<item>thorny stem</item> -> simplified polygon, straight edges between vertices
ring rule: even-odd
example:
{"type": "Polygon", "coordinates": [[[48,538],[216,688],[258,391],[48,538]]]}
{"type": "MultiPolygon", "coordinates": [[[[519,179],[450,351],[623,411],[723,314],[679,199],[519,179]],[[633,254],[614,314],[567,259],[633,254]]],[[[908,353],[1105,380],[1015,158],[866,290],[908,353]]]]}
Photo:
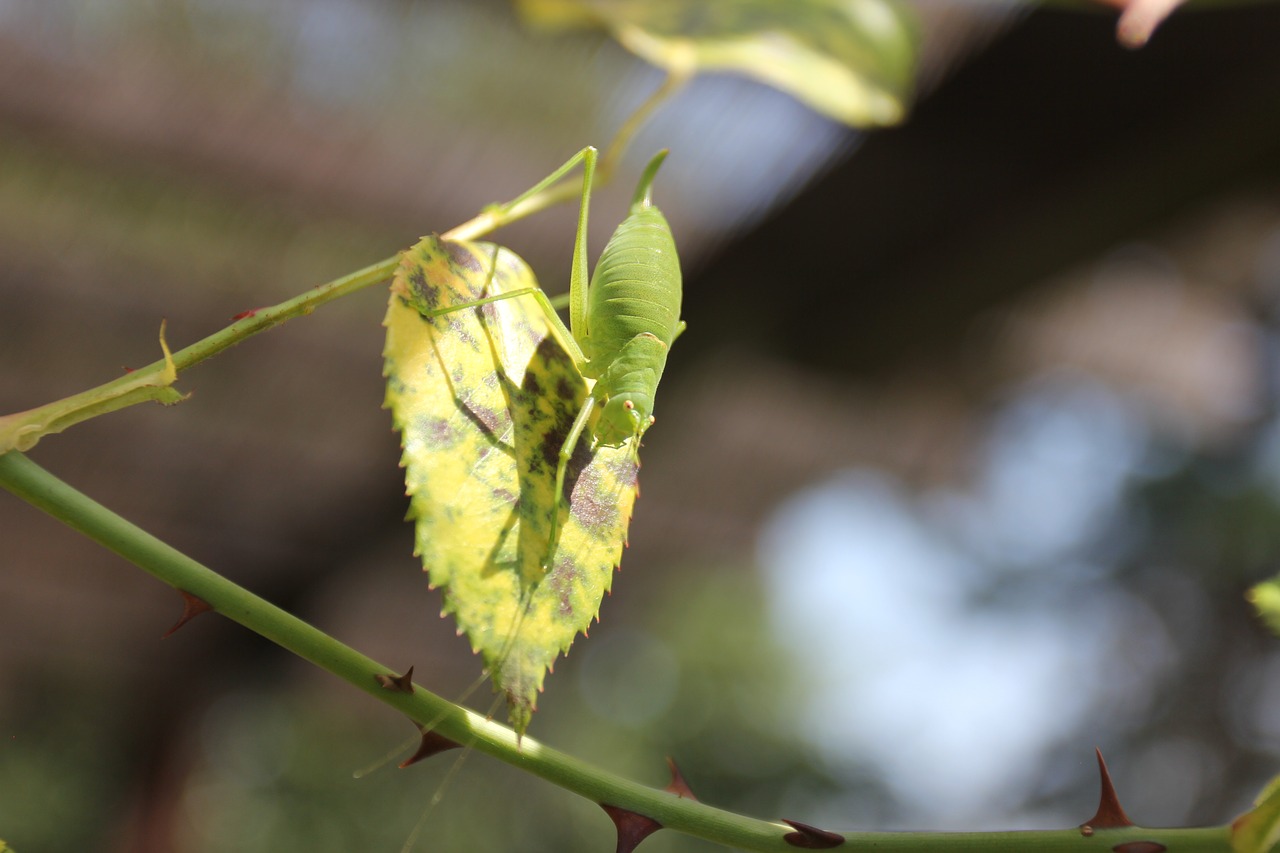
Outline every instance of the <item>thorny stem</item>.
{"type": "MultiPolygon", "coordinates": [[[[519,741],[512,730],[414,685],[411,694],[384,688],[377,678],[392,671],[184,555],[54,476],[17,451],[0,455],[0,486],[113,551],[174,588],[204,600],[212,609],[399,710],[420,725],[432,725],[440,735],[495,757],[597,803],[607,804],[650,817],[667,828],[740,849],[792,853],[798,848],[784,839],[793,829],[785,824],[745,817],[616,776],[526,737],[519,741]]],[[[1224,827],[1189,829],[1148,829],[1129,827],[1082,832],[1079,828],[1045,831],[954,833],[845,833],[845,849],[909,853],[1012,851],[1120,851],[1167,850],[1171,853],[1231,853],[1229,829],[1224,827]]]]}
{"type": "MultiPolygon", "coordinates": [[[[0,454],[9,449],[28,450],[46,431],[33,428],[62,417],[67,426],[156,396],[123,396],[123,390],[139,385],[141,377],[170,377],[153,384],[170,384],[173,380],[172,371],[179,373],[263,331],[273,328],[295,317],[307,315],[325,303],[352,294],[392,277],[400,259],[398,254],[311,289],[282,303],[248,312],[223,329],[164,358],[101,385],[32,410],[0,418],[0,454]],[[6,442],[5,419],[15,426],[16,435],[6,442]],[[33,438],[24,441],[22,426],[32,425],[33,438]]],[[[475,217],[441,234],[445,240],[473,240],[528,216],[576,197],[578,183],[568,178],[513,205],[493,205],[475,217]]],[[[632,113],[615,135],[597,169],[597,180],[607,183],[623,154],[643,123],[659,105],[676,93],[690,77],[688,73],[671,73],[661,87],[632,113]]]]}

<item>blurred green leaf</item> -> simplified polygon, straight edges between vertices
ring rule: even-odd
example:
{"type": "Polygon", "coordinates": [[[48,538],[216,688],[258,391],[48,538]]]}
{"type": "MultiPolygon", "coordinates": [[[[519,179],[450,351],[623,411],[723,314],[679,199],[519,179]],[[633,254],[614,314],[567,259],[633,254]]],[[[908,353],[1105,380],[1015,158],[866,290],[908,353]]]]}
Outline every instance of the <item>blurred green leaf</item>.
{"type": "Polygon", "coordinates": [[[548,558],[558,453],[587,395],[586,382],[551,331],[546,316],[532,298],[508,299],[427,319],[421,312],[475,301],[483,296],[538,286],[529,267],[515,254],[488,243],[452,243],[430,236],[405,253],[393,283],[386,321],[386,399],[402,437],[407,489],[416,526],[416,548],[433,585],[444,590],[445,606],[482,656],[497,688],[506,693],[512,724],[522,733],[528,724],[547,670],[596,616],[622,552],[635,498],[638,463],[632,446],[590,448],[588,440],[579,442],[566,472],[568,514],[562,513],[556,552],[548,558]]]}
{"type": "Polygon", "coordinates": [[[785,91],[819,112],[854,126],[898,123],[906,112],[916,55],[916,32],[907,12],[894,0],[725,0],[712,4],[690,0],[516,0],[520,11],[531,24],[553,29],[596,25],[607,30],[625,47],[646,60],[673,73],[724,71],[743,74],[785,91]]]}
{"type": "Polygon", "coordinates": [[[1280,776],[1270,782],[1255,801],[1255,807],[1234,821],[1231,828],[1231,843],[1235,853],[1268,853],[1280,840],[1280,776]]]}
{"type": "Polygon", "coordinates": [[[1271,630],[1275,633],[1280,634],[1280,578],[1275,578],[1256,585],[1248,592],[1248,598],[1271,630]]]}

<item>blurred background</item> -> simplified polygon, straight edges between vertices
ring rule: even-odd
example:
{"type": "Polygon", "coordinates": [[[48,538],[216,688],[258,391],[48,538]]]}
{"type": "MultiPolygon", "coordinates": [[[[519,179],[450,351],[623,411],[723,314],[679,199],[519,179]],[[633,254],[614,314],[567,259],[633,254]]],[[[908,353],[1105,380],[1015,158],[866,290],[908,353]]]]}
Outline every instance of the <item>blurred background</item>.
{"type": "MultiPolygon", "coordinates": [[[[1107,754],[1126,811],[1147,826],[1230,821],[1280,767],[1280,647],[1255,620],[1242,593],[1280,568],[1280,110],[1280,4],[1176,13],[1140,52],[1117,47],[1112,14],[1008,4],[922,4],[919,101],[902,127],[864,135],[826,120],[782,94],[730,76],[701,78],[653,118],[612,186],[594,196],[595,251],[622,214],[636,172],[657,147],[673,149],[657,190],[683,250],[689,331],[672,354],[647,447],[630,548],[598,623],[551,675],[530,734],[599,765],[661,787],[672,755],[701,800],[734,810],[844,829],[1003,829],[1075,826],[1096,808],[1095,745],[1107,754]]],[[[224,327],[231,317],[383,258],[528,187],[586,143],[601,145],[662,77],[601,36],[531,34],[504,2],[377,0],[0,0],[0,411],[28,409],[154,360],[160,319],[177,347],[224,327]]],[[[13,498],[1,497],[0,522],[0,835],[21,851],[110,851],[611,850],[613,828],[597,807],[483,757],[448,754],[403,771],[384,759],[414,732],[398,715],[226,621],[207,616],[161,642],[181,607],[172,591],[13,498]]],[[[415,564],[390,416],[380,408],[383,288],[374,288],[247,342],[182,376],[183,405],[134,407],[42,441],[34,460],[206,564],[445,696],[460,696],[481,671],[415,564]]],[[[566,206],[502,232],[546,282],[566,281],[575,211],[566,206]]],[[[644,850],[710,850],[715,846],[659,832],[644,850]]]]}

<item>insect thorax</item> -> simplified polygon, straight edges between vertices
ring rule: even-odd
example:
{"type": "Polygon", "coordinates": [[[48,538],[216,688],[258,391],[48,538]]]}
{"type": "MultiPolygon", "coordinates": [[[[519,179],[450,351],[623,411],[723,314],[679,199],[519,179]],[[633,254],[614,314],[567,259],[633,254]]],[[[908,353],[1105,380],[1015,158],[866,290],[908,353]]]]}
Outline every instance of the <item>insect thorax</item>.
{"type": "Polygon", "coordinates": [[[653,412],[655,392],[666,362],[667,346],[654,335],[641,334],[629,341],[618,353],[593,388],[593,394],[604,409],[596,431],[599,441],[611,446],[620,444],[630,437],[641,435],[648,426],[653,412]]]}

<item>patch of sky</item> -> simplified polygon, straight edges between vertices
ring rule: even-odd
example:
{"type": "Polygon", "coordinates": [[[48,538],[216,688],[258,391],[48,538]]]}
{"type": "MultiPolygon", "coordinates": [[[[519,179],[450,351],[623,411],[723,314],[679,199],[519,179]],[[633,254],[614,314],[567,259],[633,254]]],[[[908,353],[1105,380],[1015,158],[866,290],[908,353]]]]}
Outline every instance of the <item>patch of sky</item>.
{"type": "MultiPolygon", "coordinates": [[[[873,765],[915,822],[964,829],[994,818],[990,803],[1014,804],[1033,779],[1038,759],[1109,698],[1102,672],[1125,668],[1126,678],[1151,679],[1160,667],[1116,660],[1116,643],[1124,642],[1131,624],[1152,624],[1106,584],[1107,564],[1084,557],[1120,514],[1124,485],[1141,467],[1147,436],[1142,419],[1123,400],[1081,377],[1061,376],[1031,384],[995,416],[972,488],[916,497],[885,473],[864,470],[841,473],[793,497],[780,508],[762,535],[758,552],[770,593],[773,627],[814,686],[804,731],[835,773],[855,777],[873,765]],[[1019,584],[1042,583],[1047,593],[993,603],[987,591],[1012,569],[1019,584]]],[[[1151,660],[1162,658],[1161,644],[1152,640],[1151,660]]]]}

